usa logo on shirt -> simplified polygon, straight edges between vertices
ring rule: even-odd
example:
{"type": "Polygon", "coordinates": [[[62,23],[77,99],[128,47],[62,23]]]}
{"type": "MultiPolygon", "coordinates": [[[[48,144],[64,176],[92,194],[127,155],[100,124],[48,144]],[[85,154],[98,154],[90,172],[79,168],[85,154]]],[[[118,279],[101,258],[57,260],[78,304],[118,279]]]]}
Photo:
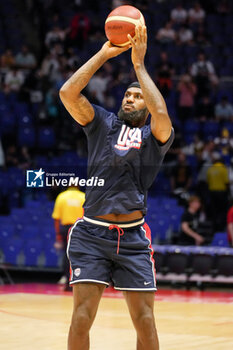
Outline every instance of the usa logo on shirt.
{"type": "Polygon", "coordinates": [[[133,148],[140,149],[142,141],[141,130],[138,128],[132,128],[125,126],[127,125],[122,125],[122,127],[116,144],[115,147],[116,148],[120,150],[127,150],[131,148],[133,148]]]}

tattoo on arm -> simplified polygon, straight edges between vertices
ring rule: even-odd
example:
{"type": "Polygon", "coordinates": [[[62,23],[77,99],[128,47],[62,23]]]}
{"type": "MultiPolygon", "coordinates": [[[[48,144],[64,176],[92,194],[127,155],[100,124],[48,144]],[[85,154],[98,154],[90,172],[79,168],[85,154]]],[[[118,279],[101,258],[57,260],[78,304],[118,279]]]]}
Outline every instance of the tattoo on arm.
{"type": "Polygon", "coordinates": [[[66,109],[75,120],[80,124],[84,126],[85,125],[92,121],[92,120],[94,116],[94,110],[92,106],[85,96],[81,94],[76,98],[78,99],[74,102],[69,101],[69,102],[63,100],[63,103],[66,109]]]}

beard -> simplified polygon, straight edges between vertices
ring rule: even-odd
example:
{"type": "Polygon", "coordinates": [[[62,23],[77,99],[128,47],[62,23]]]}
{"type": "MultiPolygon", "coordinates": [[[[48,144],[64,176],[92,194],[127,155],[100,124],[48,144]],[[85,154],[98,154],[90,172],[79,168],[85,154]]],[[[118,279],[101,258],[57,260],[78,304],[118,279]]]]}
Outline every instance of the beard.
{"type": "Polygon", "coordinates": [[[122,105],[120,108],[120,109],[117,114],[120,120],[122,120],[127,124],[132,127],[140,127],[144,125],[145,123],[146,117],[147,119],[148,110],[146,107],[140,110],[135,110],[130,112],[126,112],[122,109],[122,105]]]}

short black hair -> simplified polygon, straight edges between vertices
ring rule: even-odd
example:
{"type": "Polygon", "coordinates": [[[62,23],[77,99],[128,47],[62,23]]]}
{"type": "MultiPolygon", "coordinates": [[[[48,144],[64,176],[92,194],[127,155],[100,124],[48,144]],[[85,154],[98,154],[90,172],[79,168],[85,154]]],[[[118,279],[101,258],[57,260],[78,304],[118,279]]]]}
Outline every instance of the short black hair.
{"type": "Polygon", "coordinates": [[[142,89],[141,88],[141,87],[138,81],[134,81],[136,82],[132,82],[127,88],[127,90],[130,88],[134,87],[142,89]]]}

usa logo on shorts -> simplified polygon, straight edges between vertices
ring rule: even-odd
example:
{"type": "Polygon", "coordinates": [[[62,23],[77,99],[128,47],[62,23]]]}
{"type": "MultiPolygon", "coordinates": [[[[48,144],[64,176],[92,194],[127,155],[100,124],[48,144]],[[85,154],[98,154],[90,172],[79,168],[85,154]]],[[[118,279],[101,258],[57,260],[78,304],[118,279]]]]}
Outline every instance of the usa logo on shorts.
{"type": "Polygon", "coordinates": [[[77,268],[74,270],[74,274],[77,278],[81,273],[81,269],[80,268],[77,268]]]}

